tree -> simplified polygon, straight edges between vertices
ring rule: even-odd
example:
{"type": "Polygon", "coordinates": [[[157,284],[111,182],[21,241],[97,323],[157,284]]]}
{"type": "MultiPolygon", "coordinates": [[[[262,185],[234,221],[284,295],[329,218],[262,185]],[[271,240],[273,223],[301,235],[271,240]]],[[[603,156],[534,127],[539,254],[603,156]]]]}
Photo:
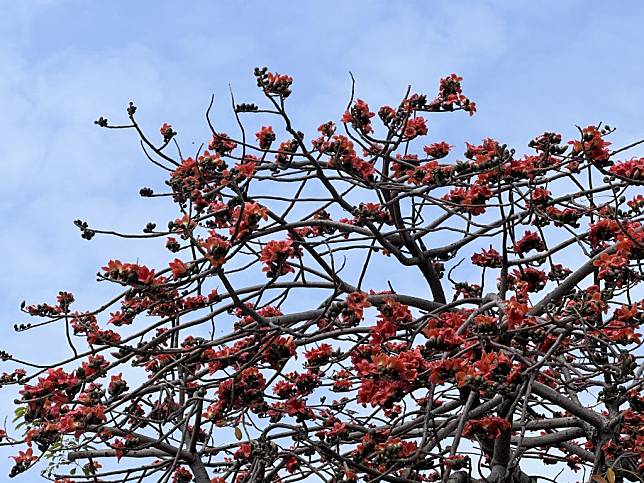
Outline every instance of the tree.
{"type": "Polygon", "coordinates": [[[644,255],[643,212],[644,158],[625,159],[622,154],[639,143],[611,151],[607,137],[615,130],[603,125],[580,128],[577,138],[566,143],[560,134],[545,132],[529,142],[530,153],[522,156],[493,138],[467,147],[462,160],[447,161],[454,147],[439,141],[414,151],[429,129],[425,116],[460,111],[474,115],[477,106],[462,93],[460,76],[443,77],[435,99],[408,91],[396,107],[382,106],[375,115],[365,101],[352,97],[339,125],[324,122],[309,142],[285,110],[293,78],[261,69],[254,72],[265,106],[232,103],[240,134],[234,137],[217,130],[206,112],[213,138],[190,157],[183,157],[173,126],[163,123],[158,144],[141,130],[130,102],[127,125],[112,125],[102,116],[95,123],[102,128],[134,130],[148,159],[168,174],[166,193],[142,187],[141,197],[170,197],[177,209],[164,230],[149,222],[141,234],[118,233],[75,222],[85,240],[102,234],[163,242],[170,253],[168,266],[154,268],[110,259],[96,277],[117,287],[115,297],[91,311],[75,310],[73,294],[61,291],[53,304],[22,305],[22,310],[40,321],[16,327],[25,332],[45,324],[60,324],[67,328],[70,358],[42,368],[3,353],[4,360],[19,367],[1,377],[4,385],[21,385],[16,416],[24,434],[2,435],[5,445],[21,446],[11,476],[30,469],[39,459],[50,460],[44,475],[61,483],[81,481],[265,482],[527,482],[550,481],[566,465],[590,482],[640,481],[644,470],[644,407],[640,329],[644,316],[644,301],[637,299],[644,255]],[[267,123],[250,136],[247,125],[258,119],[267,123]]]}

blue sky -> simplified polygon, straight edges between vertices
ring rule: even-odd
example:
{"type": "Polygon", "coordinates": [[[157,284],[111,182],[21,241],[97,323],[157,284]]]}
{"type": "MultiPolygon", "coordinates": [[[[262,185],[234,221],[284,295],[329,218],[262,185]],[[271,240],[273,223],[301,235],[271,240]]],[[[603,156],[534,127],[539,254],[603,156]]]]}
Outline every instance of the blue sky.
{"type": "MultiPolygon", "coordinates": [[[[56,329],[35,337],[13,335],[12,324],[23,321],[17,308],[21,300],[51,300],[60,289],[73,291],[87,308],[111,291],[92,282],[96,271],[109,257],[138,258],[151,262],[166,255],[111,239],[81,240],[71,221],[79,217],[102,226],[138,232],[150,219],[164,224],[163,205],[138,198],[140,186],[161,184],[160,174],[145,161],[131,133],[99,130],[92,123],[101,114],[116,122],[126,119],[124,109],[131,99],[139,106],[139,121],[152,132],[166,121],[173,124],[184,147],[208,138],[203,114],[211,94],[216,94],[215,120],[222,126],[232,126],[228,88],[230,82],[239,101],[258,100],[251,69],[260,64],[295,77],[294,95],[288,100],[298,125],[310,130],[323,121],[340,118],[350,92],[349,70],[357,79],[357,94],[375,106],[397,101],[410,83],[420,92],[435,93],[439,77],[455,71],[464,77],[465,93],[477,102],[480,113],[471,119],[461,115],[429,122],[432,141],[446,140],[457,147],[490,136],[523,150],[530,138],[547,130],[573,135],[575,124],[585,125],[602,121],[618,128],[612,140],[618,144],[644,137],[644,94],[641,29],[643,2],[554,1],[546,2],[487,1],[352,1],[294,2],[290,1],[92,2],[76,0],[0,0],[0,163],[2,174],[0,253],[4,254],[0,279],[0,347],[16,354],[35,354],[40,360],[55,360],[65,349],[56,343],[56,329]]],[[[0,451],[0,473],[6,473],[9,463],[0,451]]],[[[35,473],[18,480],[35,481],[35,473]]]]}

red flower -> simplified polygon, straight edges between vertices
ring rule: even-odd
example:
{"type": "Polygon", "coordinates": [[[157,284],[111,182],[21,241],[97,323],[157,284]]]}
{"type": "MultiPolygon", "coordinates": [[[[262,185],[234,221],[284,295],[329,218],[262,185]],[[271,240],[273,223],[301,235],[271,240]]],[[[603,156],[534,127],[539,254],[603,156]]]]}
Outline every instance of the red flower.
{"type": "Polygon", "coordinates": [[[599,268],[598,278],[601,280],[618,281],[617,286],[621,286],[621,277],[624,273],[624,269],[628,266],[629,262],[628,258],[617,253],[609,254],[604,252],[600,257],[593,262],[594,266],[599,268]]]}
{"type": "Polygon", "coordinates": [[[634,158],[630,160],[617,163],[610,168],[610,172],[616,175],[638,181],[644,181],[644,157],[640,158],[634,158]]]}
{"type": "Polygon", "coordinates": [[[174,253],[178,252],[180,248],[180,245],[174,237],[168,237],[166,243],[166,248],[170,251],[174,253]]]}
{"type": "Polygon", "coordinates": [[[569,144],[573,146],[572,155],[575,156],[583,153],[586,156],[590,159],[601,164],[603,164],[608,161],[609,156],[609,152],[607,148],[611,143],[604,140],[599,130],[594,126],[588,126],[582,130],[582,141],[569,141],[569,144]]]}
{"type": "Polygon", "coordinates": [[[243,208],[239,205],[234,208],[231,218],[229,232],[235,239],[245,237],[257,228],[260,221],[268,219],[268,210],[264,207],[254,202],[245,202],[243,208]]]}
{"type": "Polygon", "coordinates": [[[293,473],[298,469],[300,465],[299,461],[296,457],[292,456],[287,459],[285,464],[284,466],[289,473],[293,473]]]}
{"type": "Polygon", "coordinates": [[[60,307],[64,310],[68,310],[70,304],[74,302],[74,297],[72,293],[60,291],[57,297],[57,302],[60,307]]]}
{"type": "Polygon", "coordinates": [[[249,460],[251,456],[252,450],[252,446],[248,443],[240,443],[239,448],[234,454],[235,459],[239,460],[242,459],[249,460]]]}
{"type": "Polygon", "coordinates": [[[112,396],[116,396],[128,390],[128,386],[126,381],[122,379],[122,372],[117,375],[111,376],[111,380],[108,386],[108,393],[112,396]]]}
{"type": "Polygon", "coordinates": [[[33,455],[33,448],[29,448],[25,451],[19,451],[18,456],[13,456],[10,458],[14,459],[17,464],[24,464],[27,466],[29,466],[31,462],[37,460],[37,456],[33,455]]]}
{"type": "Polygon", "coordinates": [[[542,251],[546,248],[544,243],[538,233],[529,231],[526,231],[523,237],[514,244],[514,250],[519,254],[524,254],[532,250],[542,251]]]}
{"type": "Polygon", "coordinates": [[[641,342],[641,335],[635,331],[634,327],[619,320],[611,320],[610,322],[600,329],[595,331],[591,331],[591,334],[597,337],[609,339],[611,341],[621,345],[640,344],[641,342]]]}
{"type": "MultiPolygon", "coordinates": [[[[175,219],[172,224],[172,228],[179,233],[183,234],[191,232],[196,226],[196,222],[191,218],[189,214],[186,214],[180,218],[175,219]]],[[[185,235],[184,236],[185,238],[189,238],[185,235]]]]}
{"type": "Polygon", "coordinates": [[[175,260],[169,263],[169,268],[170,266],[174,279],[176,280],[188,273],[188,266],[183,262],[179,259],[175,259],[175,260]]]}
{"type": "Polygon", "coordinates": [[[423,331],[423,333],[428,340],[426,344],[426,348],[433,350],[445,350],[463,345],[466,342],[464,338],[456,334],[455,329],[449,328],[427,327],[423,331]]]}
{"type": "Polygon", "coordinates": [[[607,241],[614,240],[616,235],[620,232],[619,224],[617,221],[610,219],[603,219],[590,225],[588,235],[589,233],[588,239],[593,247],[596,247],[600,246],[602,241],[607,241]]]}
{"type": "MultiPolygon", "coordinates": [[[[242,178],[249,179],[254,175],[256,166],[256,161],[251,159],[246,162],[235,165],[235,169],[239,174],[242,178]]],[[[246,156],[247,160],[249,156],[246,156]]]]}
{"type": "Polygon", "coordinates": [[[213,230],[210,231],[210,236],[204,240],[199,240],[200,245],[206,253],[205,256],[210,262],[212,266],[216,268],[224,264],[226,256],[232,244],[226,239],[219,235],[213,230]]]}
{"type": "Polygon", "coordinates": [[[510,422],[502,418],[494,416],[488,416],[480,419],[473,419],[466,422],[463,432],[463,436],[473,439],[477,436],[484,439],[498,439],[504,431],[508,430],[511,426],[510,422]]]}
{"type": "Polygon", "coordinates": [[[378,114],[382,121],[387,127],[396,116],[396,110],[390,106],[383,106],[379,109],[378,114]]]}
{"type": "Polygon", "coordinates": [[[296,354],[296,349],[292,337],[278,337],[274,339],[271,339],[269,344],[262,354],[262,359],[270,364],[271,367],[275,369],[280,369],[290,358],[296,354]]]}
{"type": "Polygon", "coordinates": [[[193,476],[191,472],[183,467],[179,466],[175,471],[173,476],[172,483],[188,483],[193,480],[193,476]]]}
{"type": "Polygon", "coordinates": [[[318,367],[323,365],[327,363],[330,359],[332,355],[334,350],[332,346],[328,344],[324,343],[318,347],[310,350],[305,353],[305,357],[308,365],[314,367],[318,367]]]}
{"type": "Polygon", "coordinates": [[[505,315],[508,325],[511,330],[517,325],[522,323],[529,309],[527,305],[519,301],[515,296],[510,299],[503,304],[505,315]]]}
{"type": "Polygon", "coordinates": [[[266,92],[270,94],[278,95],[285,98],[289,96],[291,92],[290,87],[293,81],[292,77],[284,74],[272,73],[270,72],[264,75],[263,86],[266,92]]]}
{"type": "Polygon", "coordinates": [[[371,355],[369,359],[362,359],[355,362],[356,369],[361,378],[361,386],[358,392],[358,402],[364,404],[370,403],[373,407],[380,406],[386,408],[390,408],[412,390],[414,386],[418,381],[417,377],[425,362],[419,350],[405,351],[397,355],[389,355],[381,353],[371,355]]]}
{"type": "Polygon", "coordinates": [[[475,215],[479,215],[485,213],[485,202],[492,197],[493,193],[488,187],[477,184],[473,184],[470,188],[463,188],[459,187],[452,190],[442,198],[459,206],[459,210],[475,215]]]}
{"type": "Polygon", "coordinates": [[[373,132],[370,119],[376,114],[370,111],[367,103],[360,99],[358,99],[351,108],[345,112],[342,118],[342,123],[351,123],[354,129],[360,130],[367,134],[373,132]]]}
{"type": "Polygon", "coordinates": [[[461,84],[462,78],[456,74],[452,74],[440,80],[439,94],[436,100],[432,102],[430,106],[435,110],[440,110],[451,111],[460,108],[472,115],[476,112],[476,104],[462,94],[462,89],[461,84]]]}
{"type": "Polygon", "coordinates": [[[348,172],[353,173],[366,180],[371,179],[375,173],[375,169],[372,163],[365,161],[357,156],[352,142],[345,136],[335,134],[331,140],[315,143],[317,149],[322,153],[327,154],[332,157],[329,161],[329,166],[334,167],[338,167],[348,172]]]}
{"type": "Polygon", "coordinates": [[[498,155],[499,151],[499,142],[490,138],[485,138],[480,146],[476,146],[466,142],[467,150],[466,148],[465,156],[469,159],[475,161],[477,165],[485,165],[494,157],[498,155]]]}
{"type": "Polygon", "coordinates": [[[263,271],[267,273],[267,276],[271,278],[280,276],[294,271],[294,269],[287,261],[288,258],[293,258],[298,256],[298,251],[293,245],[293,241],[288,239],[279,241],[271,240],[263,247],[260,256],[260,261],[264,264],[263,271]]]}
{"type": "Polygon", "coordinates": [[[325,123],[324,123],[319,126],[317,130],[323,134],[324,136],[329,137],[333,136],[334,133],[336,128],[335,129],[335,124],[333,121],[329,121],[325,123]]]}
{"type": "Polygon", "coordinates": [[[344,320],[348,322],[359,321],[363,319],[364,315],[364,309],[372,306],[368,300],[368,294],[361,292],[353,292],[347,296],[346,303],[346,309],[343,314],[344,320]]]}
{"type": "Polygon", "coordinates": [[[480,253],[476,253],[472,255],[471,260],[473,264],[481,267],[500,268],[502,264],[502,258],[500,253],[491,247],[489,250],[483,249],[480,253]]]}
{"type": "Polygon", "coordinates": [[[260,148],[265,150],[269,149],[271,145],[275,140],[276,136],[271,126],[262,126],[260,130],[255,134],[259,144],[260,148]]]}
{"type": "Polygon", "coordinates": [[[287,399],[294,395],[296,391],[295,387],[292,383],[285,381],[278,381],[273,387],[273,393],[277,395],[278,397],[283,399],[287,399]]]}
{"type": "Polygon", "coordinates": [[[514,269],[508,278],[510,287],[517,291],[518,294],[525,296],[529,292],[537,292],[543,289],[548,281],[545,272],[532,267],[526,267],[519,269],[514,269]]]}
{"type": "Polygon", "coordinates": [[[453,146],[450,145],[445,142],[441,142],[439,143],[435,143],[431,145],[423,147],[423,149],[427,156],[437,159],[444,158],[449,154],[450,150],[453,146]]]}
{"type": "Polygon", "coordinates": [[[628,201],[627,204],[630,208],[632,210],[636,212],[637,212],[641,211],[644,206],[644,195],[639,194],[635,196],[632,200],[628,201]]]}
{"type": "Polygon", "coordinates": [[[396,300],[388,298],[378,308],[380,313],[377,324],[372,330],[372,343],[379,344],[391,338],[395,337],[400,324],[406,324],[412,321],[413,317],[407,306],[396,301],[396,300]]]}
{"type": "Polygon", "coordinates": [[[237,146],[237,144],[229,138],[229,136],[225,133],[214,133],[212,138],[208,146],[208,150],[214,151],[218,154],[222,156],[226,155],[233,151],[237,146]]]}
{"type": "Polygon", "coordinates": [[[131,284],[142,284],[144,285],[159,284],[164,281],[160,278],[155,280],[155,272],[147,267],[142,265],[127,263],[123,263],[118,260],[110,260],[107,265],[101,268],[106,272],[105,277],[131,284]]]}
{"type": "Polygon", "coordinates": [[[392,223],[390,214],[381,204],[368,202],[369,203],[361,203],[354,212],[355,218],[355,224],[358,226],[363,226],[368,222],[383,223],[390,224],[392,223]]]}
{"type": "Polygon", "coordinates": [[[100,330],[96,329],[87,333],[87,343],[92,344],[117,345],[121,340],[121,336],[117,333],[111,330],[100,330]]]}
{"type": "Polygon", "coordinates": [[[425,119],[422,117],[417,117],[408,120],[405,125],[404,131],[404,136],[408,139],[413,139],[419,136],[426,135],[428,132],[428,130],[425,119]]]}
{"type": "Polygon", "coordinates": [[[550,199],[551,192],[544,188],[535,188],[531,194],[531,199],[532,203],[539,205],[547,203],[550,199]]]}
{"type": "Polygon", "coordinates": [[[554,225],[557,226],[569,225],[575,227],[579,226],[578,220],[583,216],[583,212],[574,208],[570,208],[560,209],[554,206],[550,206],[545,209],[548,216],[554,221],[554,225]]]}
{"type": "Polygon", "coordinates": [[[160,132],[164,138],[164,142],[169,142],[177,133],[173,131],[172,127],[169,123],[165,123],[160,127],[160,132]]]}
{"type": "Polygon", "coordinates": [[[310,411],[307,407],[305,401],[300,398],[289,398],[284,404],[284,409],[289,416],[302,416],[308,418],[310,414],[310,411]]]}

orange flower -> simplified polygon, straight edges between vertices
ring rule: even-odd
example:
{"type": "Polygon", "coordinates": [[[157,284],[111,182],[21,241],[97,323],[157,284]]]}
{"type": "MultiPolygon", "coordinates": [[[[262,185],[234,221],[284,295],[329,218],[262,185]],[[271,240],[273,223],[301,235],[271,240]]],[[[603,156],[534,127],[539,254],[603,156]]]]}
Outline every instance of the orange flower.
{"type": "Polygon", "coordinates": [[[188,272],[188,266],[183,262],[179,259],[175,259],[175,260],[169,263],[169,268],[170,266],[174,279],[176,280],[180,278],[188,272]]]}

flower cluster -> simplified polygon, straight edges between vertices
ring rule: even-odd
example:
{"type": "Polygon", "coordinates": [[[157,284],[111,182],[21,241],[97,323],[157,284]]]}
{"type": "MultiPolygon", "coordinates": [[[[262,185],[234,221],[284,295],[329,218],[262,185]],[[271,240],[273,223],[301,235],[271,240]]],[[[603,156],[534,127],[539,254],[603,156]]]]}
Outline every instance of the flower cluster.
{"type": "Polygon", "coordinates": [[[502,259],[501,255],[498,251],[493,248],[488,249],[484,249],[480,252],[472,255],[471,260],[473,264],[481,267],[496,268],[500,268],[502,265],[502,259]]]}
{"type": "Polygon", "coordinates": [[[289,273],[294,272],[294,268],[286,261],[290,258],[301,256],[301,252],[293,242],[294,241],[288,239],[279,241],[271,240],[265,244],[261,251],[260,260],[264,265],[263,270],[269,278],[275,278],[289,273]]]}
{"type": "Polygon", "coordinates": [[[202,417],[219,424],[223,424],[227,411],[247,408],[255,412],[260,412],[266,410],[266,404],[264,400],[264,390],[266,386],[266,380],[260,371],[255,367],[250,367],[243,370],[234,378],[227,379],[219,384],[217,392],[217,400],[214,404],[210,405],[204,413],[202,417]]]}
{"type": "Polygon", "coordinates": [[[450,150],[453,146],[452,146],[445,142],[438,142],[440,143],[435,143],[424,147],[423,149],[427,156],[431,158],[438,159],[444,158],[449,154],[450,150]]]}
{"type": "Polygon", "coordinates": [[[271,126],[263,126],[255,135],[258,141],[260,148],[265,150],[270,148],[271,144],[276,140],[276,136],[271,126]]]}
{"type": "Polygon", "coordinates": [[[417,155],[397,155],[395,162],[392,163],[392,169],[396,177],[400,178],[406,175],[408,184],[423,185],[439,184],[450,177],[452,170],[451,166],[447,165],[440,166],[437,161],[433,160],[424,163],[420,163],[417,155]]]}
{"type": "Polygon", "coordinates": [[[165,279],[162,277],[155,277],[155,271],[143,265],[128,263],[123,263],[118,260],[110,260],[106,266],[102,267],[105,277],[128,284],[153,285],[158,285],[164,283],[165,279]]]}
{"type": "Polygon", "coordinates": [[[569,141],[568,144],[572,145],[572,155],[575,156],[582,154],[591,160],[600,164],[603,164],[607,162],[610,154],[608,150],[608,147],[611,143],[603,139],[603,134],[594,126],[588,126],[582,130],[582,139],[580,140],[569,141]]]}
{"type": "Polygon", "coordinates": [[[354,212],[355,220],[355,225],[362,226],[367,222],[390,224],[392,223],[391,215],[389,214],[388,210],[379,203],[374,203],[368,202],[366,203],[360,203],[358,207],[354,212]]]}
{"type": "Polygon", "coordinates": [[[352,360],[361,379],[361,386],[358,392],[358,402],[364,405],[369,404],[374,407],[379,406],[386,408],[392,408],[393,404],[402,400],[404,396],[410,392],[414,386],[420,382],[419,373],[425,366],[425,362],[419,351],[403,351],[395,355],[390,355],[380,352],[373,353],[371,349],[367,349],[366,352],[356,351],[352,356],[352,360]]]}
{"type": "Polygon", "coordinates": [[[225,263],[225,258],[231,246],[230,241],[216,233],[214,230],[209,230],[209,236],[205,239],[199,239],[199,245],[205,253],[205,257],[209,260],[211,264],[214,268],[218,268],[225,263]]]}
{"type": "Polygon", "coordinates": [[[419,136],[427,135],[428,131],[425,119],[422,117],[416,117],[408,120],[405,125],[403,132],[406,139],[411,140],[419,136]]]}
{"type": "MultiPolygon", "coordinates": [[[[545,211],[549,220],[552,220],[555,226],[559,227],[567,225],[576,228],[580,227],[578,221],[583,215],[583,211],[573,208],[567,208],[561,209],[555,206],[548,206],[545,211]]],[[[548,222],[544,220],[545,224],[548,222]]]]}
{"type": "Polygon", "coordinates": [[[367,103],[360,99],[358,99],[350,109],[345,112],[342,118],[342,123],[351,123],[353,128],[361,131],[366,134],[373,132],[373,129],[371,125],[371,118],[375,116],[375,113],[370,111],[367,103]]]}
{"type": "Polygon", "coordinates": [[[165,143],[167,143],[177,134],[173,129],[171,125],[167,123],[165,123],[160,127],[160,132],[163,137],[165,143]]]}
{"type": "Polygon", "coordinates": [[[627,282],[629,273],[627,269],[629,262],[628,258],[618,253],[602,253],[600,257],[593,262],[593,265],[598,268],[598,278],[605,281],[618,288],[627,282]]]}
{"type": "Polygon", "coordinates": [[[519,269],[514,269],[508,277],[509,286],[517,292],[517,295],[524,299],[527,297],[528,292],[540,292],[546,285],[548,278],[545,272],[539,269],[532,267],[523,267],[519,269]]]}
{"type": "Polygon", "coordinates": [[[333,167],[337,166],[345,171],[356,175],[363,180],[371,180],[375,174],[375,169],[373,165],[357,156],[353,144],[350,139],[342,135],[335,135],[329,140],[318,140],[314,144],[314,148],[325,154],[332,156],[328,164],[333,167]]]}
{"type": "Polygon", "coordinates": [[[305,354],[305,358],[309,367],[318,367],[324,365],[329,362],[333,354],[334,350],[332,346],[326,343],[324,343],[319,346],[306,352],[305,354]]]}
{"type": "Polygon", "coordinates": [[[261,220],[268,220],[268,209],[255,202],[244,202],[243,205],[235,206],[230,217],[230,226],[229,231],[234,240],[245,237],[257,229],[261,220]]]}
{"type": "Polygon", "coordinates": [[[644,157],[640,158],[634,158],[630,160],[619,162],[610,167],[610,172],[621,177],[637,181],[644,181],[644,157]]]}
{"type": "Polygon", "coordinates": [[[237,143],[230,139],[230,137],[225,133],[214,133],[208,145],[208,149],[216,153],[221,156],[224,156],[229,154],[237,147],[237,143]]]}
{"type": "Polygon", "coordinates": [[[447,111],[451,111],[460,108],[472,115],[476,112],[476,104],[466,97],[462,92],[461,82],[463,78],[455,74],[452,74],[440,80],[439,94],[435,101],[431,103],[430,107],[434,109],[441,109],[447,111]]]}
{"type": "Polygon", "coordinates": [[[466,143],[467,148],[465,152],[465,157],[475,162],[476,166],[485,167],[490,165],[493,160],[498,160],[501,151],[499,142],[491,138],[487,138],[483,140],[482,144],[477,146],[469,143],[466,143]]]}
{"type": "Polygon", "coordinates": [[[372,343],[379,344],[394,337],[400,326],[411,322],[413,318],[408,306],[397,301],[391,298],[386,298],[382,304],[378,306],[379,315],[377,323],[372,329],[372,343]]]}
{"type": "Polygon", "coordinates": [[[364,317],[364,309],[369,307],[372,305],[368,300],[368,294],[361,292],[353,292],[347,296],[344,309],[342,312],[342,317],[344,322],[352,325],[360,322],[364,317]]]}
{"type": "Polygon", "coordinates": [[[485,205],[486,201],[492,197],[493,193],[488,187],[477,184],[473,184],[468,188],[455,188],[442,198],[456,205],[458,210],[474,215],[479,215],[485,213],[486,209],[485,205]]]}
{"type": "Polygon", "coordinates": [[[292,337],[278,337],[269,339],[268,345],[262,354],[262,360],[270,365],[273,369],[280,369],[290,358],[296,354],[296,348],[292,337]]]}
{"type": "Polygon", "coordinates": [[[545,244],[537,232],[526,231],[521,239],[517,240],[514,245],[514,249],[516,253],[520,254],[524,254],[530,252],[531,250],[542,251],[546,249],[545,244]]]}
{"type": "Polygon", "coordinates": [[[268,72],[266,67],[262,68],[255,68],[255,76],[257,80],[257,85],[263,89],[267,94],[279,96],[286,99],[291,93],[290,87],[294,79],[288,75],[268,72]]]}
{"type": "Polygon", "coordinates": [[[588,239],[592,246],[596,248],[603,245],[603,242],[614,240],[616,236],[620,233],[620,225],[616,220],[610,219],[602,219],[597,222],[592,224],[589,226],[588,239]]]}
{"type": "Polygon", "coordinates": [[[491,440],[498,439],[506,430],[510,429],[511,425],[510,422],[502,418],[494,416],[489,416],[484,418],[467,420],[463,432],[463,436],[472,439],[479,438],[491,440]]]}

